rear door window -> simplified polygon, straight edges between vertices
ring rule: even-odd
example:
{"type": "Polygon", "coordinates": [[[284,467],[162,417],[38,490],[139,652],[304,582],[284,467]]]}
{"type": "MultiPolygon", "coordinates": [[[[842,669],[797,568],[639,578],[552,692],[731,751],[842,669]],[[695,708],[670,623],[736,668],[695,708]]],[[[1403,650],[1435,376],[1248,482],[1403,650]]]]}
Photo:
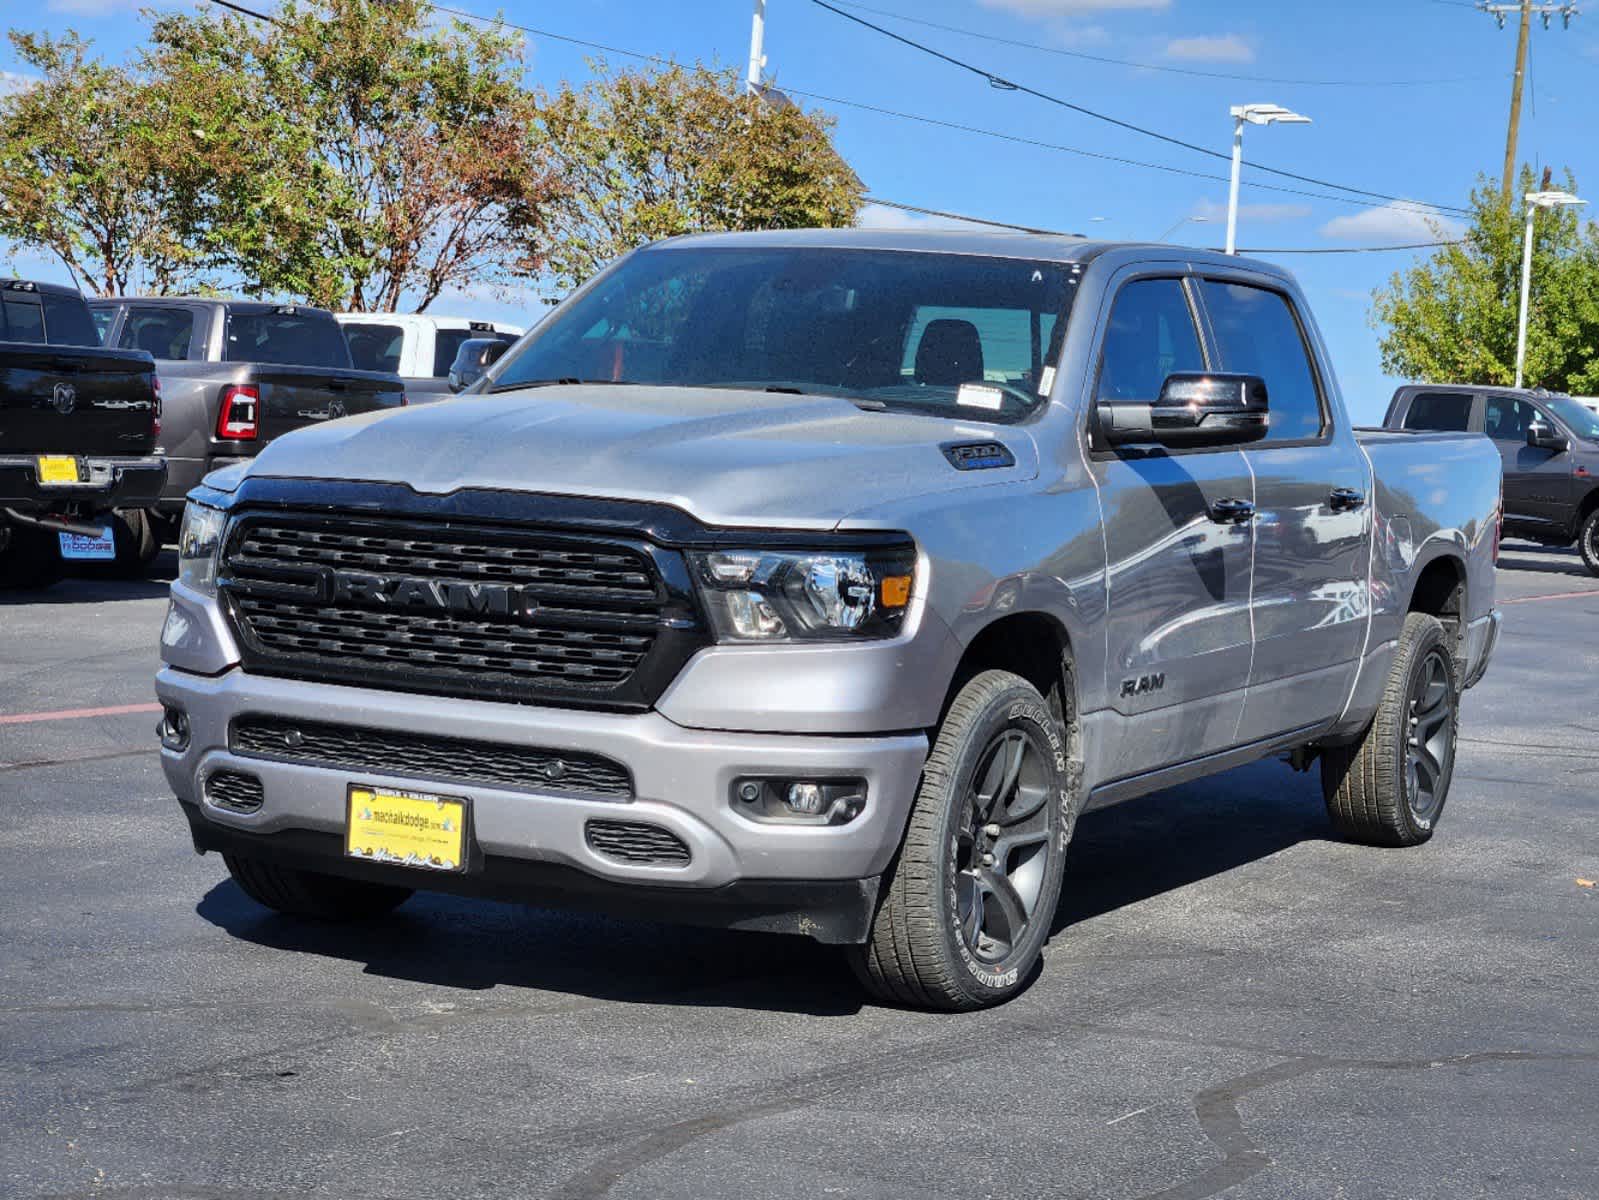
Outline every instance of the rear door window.
{"type": "Polygon", "coordinates": [[[353,364],[357,369],[387,373],[397,373],[400,366],[404,340],[403,330],[398,326],[374,323],[347,323],[342,325],[353,364]]]}
{"type": "Polygon", "coordinates": [[[350,353],[342,330],[330,314],[323,312],[306,312],[286,308],[261,312],[229,312],[225,351],[225,361],[345,369],[351,366],[350,353]]]}
{"type": "Polygon", "coordinates": [[[1200,286],[1217,345],[1222,372],[1259,376],[1266,382],[1271,422],[1264,444],[1319,438],[1327,427],[1320,389],[1301,325],[1285,295],[1265,288],[1207,279],[1200,286]]]}
{"type": "Polygon", "coordinates": [[[102,344],[86,302],[78,295],[64,295],[45,293],[41,297],[48,344],[56,345],[97,347],[102,344]]]}
{"type": "Polygon", "coordinates": [[[448,374],[462,343],[470,338],[491,336],[487,334],[476,333],[469,329],[438,329],[435,333],[435,345],[433,367],[433,377],[444,377],[448,374]]]}
{"type": "Polygon", "coordinates": [[[1404,428],[1415,430],[1465,432],[1469,430],[1473,398],[1469,393],[1443,392],[1425,392],[1414,395],[1403,422],[1404,428]]]}
{"type": "Polygon", "coordinates": [[[192,342],[194,321],[192,310],[179,307],[136,307],[130,307],[118,338],[118,348],[144,350],[157,359],[187,360],[192,342]]]}

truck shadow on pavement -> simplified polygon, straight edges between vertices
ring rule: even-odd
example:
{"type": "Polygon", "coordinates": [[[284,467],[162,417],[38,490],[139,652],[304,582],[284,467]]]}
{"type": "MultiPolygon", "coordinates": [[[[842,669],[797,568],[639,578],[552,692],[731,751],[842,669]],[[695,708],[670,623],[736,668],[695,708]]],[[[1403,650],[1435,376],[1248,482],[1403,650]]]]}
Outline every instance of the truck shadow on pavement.
{"type": "MultiPolygon", "coordinates": [[[[561,994],[591,1001],[742,1008],[830,1016],[848,1016],[862,1008],[863,999],[840,950],[798,938],[667,925],[420,893],[385,921],[351,925],[330,925],[268,913],[226,879],[210,889],[195,910],[202,918],[237,939],[271,950],[361,962],[367,974],[473,993],[502,988],[561,994]]],[[[1331,838],[1315,775],[1296,775],[1275,762],[1261,763],[1082,817],[1069,856],[1056,930],[1198,882],[1305,841],[1331,838]]]]}
{"type": "Polygon", "coordinates": [[[1507,541],[1501,548],[1499,569],[1542,574],[1565,575],[1599,581],[1586,567],[1578,551],[1573,547],[1555,547],[1507,541]]]}
{"type": "Polygon", "coordinates": [[[0,606],[92,604],[133,600],[166,599],[171,582],[177,575],[177,562],[175,552],[167,550],[138,578],[130,578],[108,565],[94,564],[75,564],[66,577],[50,587],[24,590],[0,590],[0,606]]]}

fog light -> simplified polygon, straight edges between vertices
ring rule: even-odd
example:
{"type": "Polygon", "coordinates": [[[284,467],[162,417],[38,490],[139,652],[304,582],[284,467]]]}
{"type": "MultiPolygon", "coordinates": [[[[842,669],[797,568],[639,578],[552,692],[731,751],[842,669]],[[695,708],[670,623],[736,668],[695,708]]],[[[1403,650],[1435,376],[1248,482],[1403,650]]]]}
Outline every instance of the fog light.
{"type": "Polygon", "coordinates": [[[856,819],[866,807],[867,784],[864,778],[797,780],[779,777],[747,777],[734,781],[731,790],[734,809],[748,818],[765,823],[824,825],[840,825],[856,819]]]}
{"type": "Polygon", "coordinates": [[[790,810],[803,815],[817,815],[822,811],[823,801],[823,793],[820,785],[813,782],[795,782],[788,785],[784,801],[790,810]]]}
{"type": "Polygon", "coordinates": [[[157,732],[163,748],[181,752],[188,747],[190,740],[190,725],[186,714],[182,709],[168,705],[163,708],[163,714],[157,726],[157,732]]]}

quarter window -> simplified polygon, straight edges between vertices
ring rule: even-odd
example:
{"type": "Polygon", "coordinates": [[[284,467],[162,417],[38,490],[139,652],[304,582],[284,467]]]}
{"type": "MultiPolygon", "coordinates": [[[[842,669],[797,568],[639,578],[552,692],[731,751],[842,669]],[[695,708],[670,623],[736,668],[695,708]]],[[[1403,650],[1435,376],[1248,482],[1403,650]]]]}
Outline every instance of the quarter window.
{"type": "Polygon", "coordinates": [[[1318,438],[1327,428],[1321,395],[1302,329],[1286,296],[1264,288],[1207,279],[1200,284],[1220,358],[1220,371],[1257,376],[1266,381],[1270,410],[1270,425],[1266,443],[1318,438]]]}
{"type": "Polygon", "coordinates": [[[1182,282],[1176,278],[1136,280],[1125,285],[1115,297],[1102,350],[1097,397],[1101,401],[1156,401],[1167,377],[1174,373],[1204,371],[1204,357],[1182,282]]]}

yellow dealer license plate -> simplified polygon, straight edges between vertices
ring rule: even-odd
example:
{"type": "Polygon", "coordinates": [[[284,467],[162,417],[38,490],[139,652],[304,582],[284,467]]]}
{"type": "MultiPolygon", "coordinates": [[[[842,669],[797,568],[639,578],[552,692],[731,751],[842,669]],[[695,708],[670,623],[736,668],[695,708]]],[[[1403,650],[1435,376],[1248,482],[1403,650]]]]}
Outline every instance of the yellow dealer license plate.
{"type": "Polygon", "coordinates": [[[40,455],[36,460],[38,480],[40,484],[75,484],[79,482],[78,460],[73,456],[53,455],[40,455]]]}
{"type": "Polygon", "coordinates": [[[370,786],[352,785],[348,789],[347,856],[385,863],[439,871],[458,871],[464,868],[467,800],[406,791],[389,791],[370,786]]]}

